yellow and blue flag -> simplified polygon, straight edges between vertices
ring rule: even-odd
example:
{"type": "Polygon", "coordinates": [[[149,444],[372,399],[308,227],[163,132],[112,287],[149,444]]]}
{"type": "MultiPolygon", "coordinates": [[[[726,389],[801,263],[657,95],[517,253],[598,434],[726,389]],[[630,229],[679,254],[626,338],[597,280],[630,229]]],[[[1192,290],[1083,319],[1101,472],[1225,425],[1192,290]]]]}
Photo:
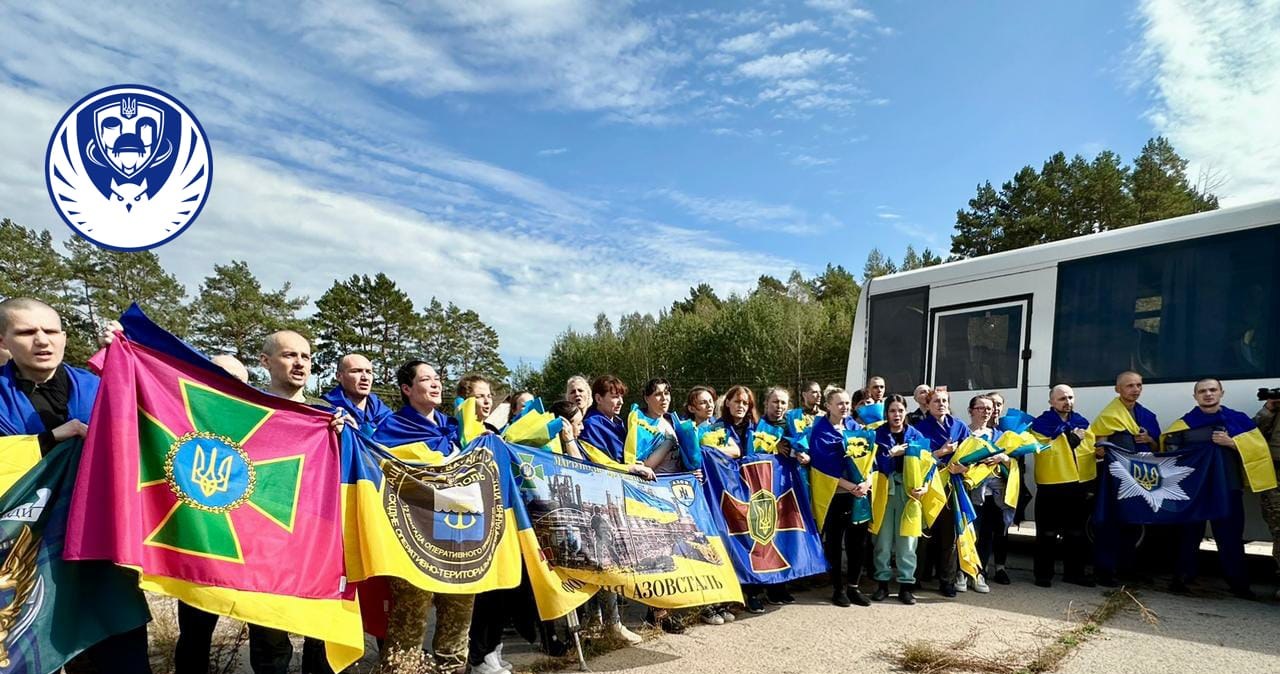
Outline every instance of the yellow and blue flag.
{"type": "Polygon", "coordinates": [[[1182,448],[1212,445],[1211,436],[1214,431],[1224,431],[1234,442],[1242,471],[1227,471],[1226,479],[1237,485],[1243,477],[1244,484],[1254,493],[1276,488],[1277,481],[1267,442],[1251,418],[1242,413],[1223,406],[1218,412],[1210,414],[1196,408],[1173,423],[1160,438],[1162,450],[1170,451],[1182,448]]]}
{"type": "Polygon", "coordinates": [[[690,474],[664,475],[649,483],[626,474],[542,450],[503,444],[494,451],[508,464],[516,485],[514,507],[519,541],[540,615],[546,621],[562,616],[588,600],[602,586],[626,597],[659,608],[679,608],[742,600],[741,590],[719,530],[696,479],[690,474]]]}

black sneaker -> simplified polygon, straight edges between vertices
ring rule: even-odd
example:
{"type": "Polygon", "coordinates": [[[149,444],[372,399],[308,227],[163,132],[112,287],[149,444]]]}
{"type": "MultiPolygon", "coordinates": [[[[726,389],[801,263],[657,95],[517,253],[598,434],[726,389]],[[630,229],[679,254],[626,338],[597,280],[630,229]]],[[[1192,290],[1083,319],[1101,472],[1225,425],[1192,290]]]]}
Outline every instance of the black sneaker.
{"type": "Polygon", "coordinates": [[[898,596],[898,600],[905,605],[913,605],[917,602],[910,587],[905,585],[900,585],[898,596]]]}
{"type": "Polygon", "coordinates": [[[955,598],[957,595],[957,588],[955,583],[951,582],[945,582],[945,581],[940,584],[940,594],[945,597],[950,598],[955,598]]]}
{"type": "Polygon", "coordinates": [[[992,578],[992,581],[998,584],[1005,585],[1011,585],[1011,580],[1007,572],[1004,568],[998,568],[995,572],[992,578]]]}
{"type": "Polygon", "coordinates": [[[831,602],[838,607],[848,607],[852,605],[849,597],[843,590],[837,590],[832,594],[831,602]]]}
{"type": "Polygon", "coordinates": [[[869,607],[871,604],[870,600],[856,588],[852,588],[847,595],[853,604],[864,607],[869,607]]]}
{"type": "Polygon", "coordinates": [[[663,631],[669,634],[681,634],[685,633],[687,629],[683,621],[670,613],[660,620],[660,625],[663,631]]]}
{"type": "Polygon", "coordinates": [[[770,586],[766,591],[766,599],[769,604],[776,605],[785,605],[795,603],[795,598],[787,589],[784,585],[770,586]]]}
{"type": "Polygon", "coordinates": [[[1182,595],[1191,595],[1191,590],[1183,579],[1175,577],[1170,583],[1168,590],[1172,593],[1182,595]]]}
{"type": "Polygon", "coordinates": [[[1051,580],[1045,579],[1034,579],[1034,585],[1044,588],[1049,588],[1053,586],[1051,580]]]}
{"type": "Polygon", "coordinates": [[[1095,575],[1094,580],[1098,586],[1109,588],[1114,588],[1119,587],[1119,584],[1113,575],[1107,572],[1100,572],[1095,575]]]}
{"type": "Polygon", "coordinates": [[[888,597],[890,593],[889,588],[889,583],[881,580],[878,584],[877,588],[871,596],[871,600],[877,602],[882,601],[888,597]]]}
{"type": "Polygon", "coordinates": [[[764,603],[759,595],[753,595],[746,597],[745,605],[747,612],[754,614],[762,614],[766,612],[766,609],[764,603]]]}

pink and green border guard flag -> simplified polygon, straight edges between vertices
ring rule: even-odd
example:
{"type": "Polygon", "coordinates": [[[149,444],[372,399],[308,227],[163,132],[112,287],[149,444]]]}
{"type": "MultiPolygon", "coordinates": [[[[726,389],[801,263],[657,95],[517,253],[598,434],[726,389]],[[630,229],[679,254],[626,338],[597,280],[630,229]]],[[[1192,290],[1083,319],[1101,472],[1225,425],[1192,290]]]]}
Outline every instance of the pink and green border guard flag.
{"type": "Polygon", "coordinates": [[[68,559],[105,559],[140,571],[143,589],[173,596],[204,610],[328,641],[331,664],[338,670],[358,658],[364,646],[358,609],[345,583],[342,540],[339,439],[329,428],[331,414],[265,393],[177,357],[119,337],[107,349],[102,380],[73,497],[64,555],[68,559]]]}

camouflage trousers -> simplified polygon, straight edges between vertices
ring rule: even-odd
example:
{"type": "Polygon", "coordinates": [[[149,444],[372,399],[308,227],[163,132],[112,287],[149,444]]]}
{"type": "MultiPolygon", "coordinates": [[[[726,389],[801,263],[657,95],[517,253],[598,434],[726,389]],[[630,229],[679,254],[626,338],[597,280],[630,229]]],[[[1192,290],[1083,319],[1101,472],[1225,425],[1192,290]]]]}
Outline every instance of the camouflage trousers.
{"type": "MultiPolygon", "coordinates": [[[[1280,494],[1280,490],[1268,490],[1260,494],[1262,515],[1273,537],[1272,557],[1280,570],[1280,494]]],[[[1273,462],[1278,474],[1280,474],[1280,462],[1273,462]]]]}
{"type": "Polygon", "coordinates": [[[424,670],[441,674],[465,674],[468,669],[469,632],[475,595],[456,595],[426,592],[402,580],[391,578],[389,582],[392,599],[386,638],[381,649],[382,673],[387,674],[418,674],[424,670]],[[428,616],[433,603],[436,609],[436,625],[432,643],[432,662],[425,668],[409,666],[422,651],[428,616]]]}

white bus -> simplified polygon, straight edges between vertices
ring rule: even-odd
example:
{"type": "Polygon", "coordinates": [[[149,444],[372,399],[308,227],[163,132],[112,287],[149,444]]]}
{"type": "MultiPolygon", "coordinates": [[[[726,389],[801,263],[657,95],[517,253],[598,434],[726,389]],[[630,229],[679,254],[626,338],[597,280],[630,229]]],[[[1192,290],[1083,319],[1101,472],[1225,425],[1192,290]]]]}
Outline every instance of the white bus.
{"type": "MultiPolygon", "coordinates": [[[[1193,381],[1207,375],[1223,379],[1226,405],[1253,416],[1259,408],[1257,388],[1280,386],[1280,303],[1272,293],[1280,255],[1280,200],[1180,217],[881,277],[863,287],[854,322],[846,380],[850,390],[863,387],[868,375],[884,376],[891,391],[908,395],[918,383],[949,386],[955,412],[963,419],[970,396],[1000,390],[1009,405],[1037,415],[1048,407],[1049,388],[1060,382],[1074,386],[1077,410],[1090,419],[1114,397],[1114,377],[1129,368],[1145,376],[1142,403],[1156,413],[1164,428],[1193,407],[1193,381]]],[[[1251,539],[1269,538],[1258,517],[1253,516],[1245,534],[1251,539]]],[[[1250,496],[1245,511],[1257,514],[1256,497],[1250,496]]]]}

